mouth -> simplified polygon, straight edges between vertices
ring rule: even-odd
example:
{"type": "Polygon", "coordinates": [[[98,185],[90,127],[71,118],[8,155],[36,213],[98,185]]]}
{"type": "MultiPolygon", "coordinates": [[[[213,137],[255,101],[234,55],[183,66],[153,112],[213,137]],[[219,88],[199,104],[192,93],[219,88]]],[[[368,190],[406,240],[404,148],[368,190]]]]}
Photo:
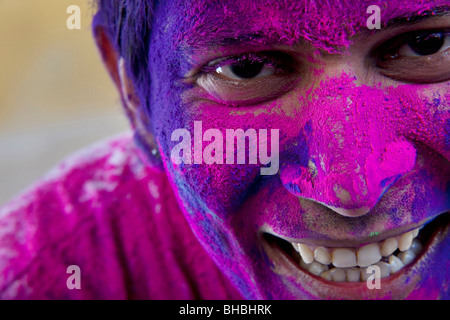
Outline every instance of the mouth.
{"type": "Polygon", "coordinates": [[[296,278],[298,284],[313,283],[317,286],[336,289],[336,286],[342,289],[367,289],[366,282],[373,275],[371,265],[379,268],[378,276],[384,285],[394,284],[396,279],[401,278],[418,263],[429,253],[447,231],[450,218],[450,212],[446,212],[428,222],[417,225],[399,229],[379,235],[371,234],[371,239],[363,239],[359,241],[346,243],[327,241],[318,241],[299,239],[285,238],[270,232],[262,232],[262,238],[263,246],[269,258],[273,263],[275,273],[296,278]]]}

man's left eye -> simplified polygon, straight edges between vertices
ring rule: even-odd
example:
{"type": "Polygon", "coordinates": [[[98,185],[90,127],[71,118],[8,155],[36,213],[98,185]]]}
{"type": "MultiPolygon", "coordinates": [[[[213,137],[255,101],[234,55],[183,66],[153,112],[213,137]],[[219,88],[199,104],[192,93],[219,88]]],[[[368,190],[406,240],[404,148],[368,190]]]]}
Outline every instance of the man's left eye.
{"type": "Polygon", "coordinates": [[[424,84],[443,82],[450,80],[450,33],[448,29],[440,30],[420,30],[406,33],[389,40],[376,49],[373,53],[377,66],[381,74],[398,81],[409,83],[424,84]]]}
{"type": "Polygon", "coordinates": [[[440,31],[424,31],[422,32],[414,33],[410,34],[407,40],[405,45],[399,49],[399,54],[405,56],[425,56],[434,54],[446,49],[450,46],[450,37],[444,32],[440,31]]]}

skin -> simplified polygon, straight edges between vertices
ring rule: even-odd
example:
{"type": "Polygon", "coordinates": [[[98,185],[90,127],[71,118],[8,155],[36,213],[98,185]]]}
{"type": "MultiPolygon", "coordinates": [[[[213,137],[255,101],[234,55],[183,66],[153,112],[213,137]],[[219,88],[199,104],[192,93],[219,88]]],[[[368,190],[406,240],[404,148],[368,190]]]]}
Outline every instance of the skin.
{"type": "MultiPolygon", "coordinates": [[[[364,283],[347,286],[330,285],[294,271],[269,257],[261,236],[262,232],[268,232],[288,240],[339,247],[359,245],[411,230],[449,210],[450,154],[449,80],[442,73],[449,72],[449,52],[439,54],[447,58],[431,60],[431,64],[438,64],[434,78],[443,77],[438,83],[417,83],[424,77],[416,63],[393,62],[387,69],[393,72],[387,75],[371,63],[372,50],[392,38],[410,31],[450,28],[449,16],[436,16],[414,24],[402,24],[370,31],[365,26],[367,6],[378,3],[371,1],[336,1],[317,10],[310,1],[227,1],[226,10],[216,1],[165,1],[155,11],[149,57],[152,88],[150,93],[151,117],[145,119],[131,82],[120,67],[120,59],[107,41],[100,43],[108,68],[116,82],[135,129],[140,131],[150,144],[156,141],[162,161],[186,217],[195,234],[216,263],[230,278],[246,299],[324,299],[359,298],[394,299],[449,299],[449,260],[450,238],[446,229],[434,242],[432,251],[412,267],[391,281],[382,283],[382,290],[369,290],[364,283]],[[202,121],[204,129],[219,128],[225,138],[225,129],[280,129],[280,172],[275,176],[260,176],[260,165],[175,165],[170,159],[171,148],[177,143],[169,139],[176,128],[185,128],[192,132],[194,121],[202,121]],[[252,82],[243,90],[212,71],[202,72],[202,67],[220,58],[262,51],[283,51],[292,57],[295,72],[277,74],[252,82]],[[260,35],[246,42],[248,33],[260,35]]],[[[449,5],[447,1],[384,1],[381,6],[383,23],[398,17],[428,10],[437,5],[449,5]]],[[[403,46],[401,54],[409,54],[403,46]]]]}

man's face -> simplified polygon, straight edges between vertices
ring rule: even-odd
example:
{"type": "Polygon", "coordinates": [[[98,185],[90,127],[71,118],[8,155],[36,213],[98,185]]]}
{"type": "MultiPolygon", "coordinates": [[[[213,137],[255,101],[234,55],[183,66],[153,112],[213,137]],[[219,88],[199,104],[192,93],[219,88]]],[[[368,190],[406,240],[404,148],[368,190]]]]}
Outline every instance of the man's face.
{"type": "MultiPolygon", "coordinates": [[[[337,1],[331,2],[262,0],[258,1],[174,1],[159,4],[155,11],[149,57],[152,90],[149,94],[151,103],[151,119],[164,162],[187,219],[199,240],[218,265],[232,280],[246,298],[450,298],[448,214],[450,177],[450,16],[443,11],[449,1],[337,1]],[[194,135],[194,121],[201,121],[203,130],[218,129],[226,138],[226,129],[253,129],[258,133],[262,129],[279,129],[279,172],[274,175],[261,175],[261,164],[226,164],[225,143],[223,164],[173,164],[170,153],[178,141],[170,141],[174,129],[185,128],[194,135]],[[365,280],[367,263],[377,264],[382,272],[381,288],[370,290],[365,280]],[[381,8],[381,29],[369,30],[365,23],[371,15],[366,9],[375,3],[381,8]],[[410,248],[412,233],[407,232],[425,225],[410,248]]],[[[269,139],[268,148],[277,141],[269,139]]]]}

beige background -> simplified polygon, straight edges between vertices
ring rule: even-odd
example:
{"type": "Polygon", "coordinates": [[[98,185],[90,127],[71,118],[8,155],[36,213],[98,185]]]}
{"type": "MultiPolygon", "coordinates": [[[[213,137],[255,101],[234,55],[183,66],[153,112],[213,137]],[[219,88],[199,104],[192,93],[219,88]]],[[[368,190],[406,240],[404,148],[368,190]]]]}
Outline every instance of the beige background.
{"type": "Polygon", "coordinates": [[[88,0],[0,0],[0,195],[0,206],[23,189],[40,177],[67,155],[80,148],[103,138],[128,129],[128,123],[122,112],[118,96],[112,83],[103,66],[91,35],[91,23],[93,11],[88,0]],[[66,12],[68,5],[77,4],[81,9],[81,30],[69,30],[65,24],[69,16],[66,12]]]}

